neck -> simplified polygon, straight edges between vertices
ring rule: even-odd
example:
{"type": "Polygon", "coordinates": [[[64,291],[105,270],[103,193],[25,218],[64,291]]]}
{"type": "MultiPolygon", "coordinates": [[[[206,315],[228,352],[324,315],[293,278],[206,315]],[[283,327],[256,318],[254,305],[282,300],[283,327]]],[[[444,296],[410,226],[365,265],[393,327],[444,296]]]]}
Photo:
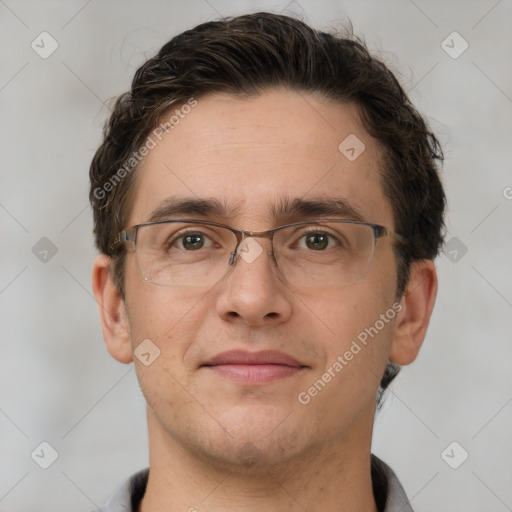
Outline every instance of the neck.
{"type": "Polygon", "coordinates": [[[278,465],[268,465],[253,462],[254,458],[248,452],[247,463],[233,464],[220,463],[204,454],[193,451],[166,434],[154,416],[148,410],[148,421],[150,445],[150,472],[146,492],[138,512],[147,512],[157,510],[163,512],[187,511],[192,512],[224,512],[264,510],[268,512],[302,512],[306,510],[321,510],[325,512],[377,512],[372,486],[370,462],[371,420],[368,431],[355,425],[350,431],[357,433],[344,438],[342,442],[324,447],[316,447],[308,453],[302,453],[278,465]]]}

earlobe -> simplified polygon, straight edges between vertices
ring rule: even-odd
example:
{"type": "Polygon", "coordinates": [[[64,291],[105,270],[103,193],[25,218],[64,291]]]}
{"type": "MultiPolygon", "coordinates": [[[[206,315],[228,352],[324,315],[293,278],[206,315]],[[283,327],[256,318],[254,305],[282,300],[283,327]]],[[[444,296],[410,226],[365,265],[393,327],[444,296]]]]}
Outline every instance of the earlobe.
{"type": "Polygon", "coordinates": [[[99,307],[103,336],[109,353],[118,361],[124,363],[129,363],[133,361],[133,357],[130,340],[129,324],[126,310],[124,302],[120,294],[112,282],[109,271],[110,263],[110,258],[104,254],[100,254],[96,259],[93,265],[92,278],[92,285],[94,294],[99,307]]]}
{"type": "Polygon", "coordinates": [[[402,308],[398,316],[389,360],[399,365],[406,365],[412,363],[417,356],[424,340],[431,315],[434,305],[437,292],[437,276],[433,260],[422,260],[412,264],[409,280],[401,302],[402,308]]]}

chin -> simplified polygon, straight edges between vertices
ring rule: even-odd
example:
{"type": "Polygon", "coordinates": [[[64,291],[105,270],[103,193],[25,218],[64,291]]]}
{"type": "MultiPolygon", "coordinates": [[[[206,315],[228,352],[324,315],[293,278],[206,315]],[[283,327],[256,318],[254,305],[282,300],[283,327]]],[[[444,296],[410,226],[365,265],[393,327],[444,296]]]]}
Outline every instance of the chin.
{"type": "Polygon", "coordinates": [[[260,472],[265,473],[272,467],[287,463],[300,453],[300,448],[296,445],[284,445],[277,439],[270,441],[267,439],[256,439],[250,440],[249,435],[244,439],[239,439],[234,442],[231,438],[230,442],[223,446],[221,442],[214,447],[207,447],[203,453],[212,463],[229,471],[237,471],[254,474],[260,472]]]}
{"type": "Polygon", "coordinates": [[[219,462],[233,466],[255,470],[283,463],[297,455],[303,450],[307,448],[307,435],[303,425],[293,425],[287,420],[295,416],[288,411],[280,409],[255,407],[250,410],[244,410],[240,408],[234,408],[227,414],[219,417],[219,423],[225,426],[226,430],[218,427],[210,430],[210,435],[204,435],[203,442],[208,438],[206,445],[202,449],[219,462]]]}

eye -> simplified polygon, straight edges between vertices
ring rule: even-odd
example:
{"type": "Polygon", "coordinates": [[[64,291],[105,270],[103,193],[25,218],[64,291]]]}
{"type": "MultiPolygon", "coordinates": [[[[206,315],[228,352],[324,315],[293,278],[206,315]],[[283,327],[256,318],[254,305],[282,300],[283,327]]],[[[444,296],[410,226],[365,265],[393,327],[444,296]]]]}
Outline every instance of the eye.
{"type": "Polygon", "coordinates": [[[208,236],[201,232],[193,231],[195,232],[190,232],[178,234],[174,237],[168,242],[168,248],[175,247],[178,249],[183,249],[186,251],[196,251],[202,249],[211,247],[212,243],[211,239],[208,236]]]}
{"type": "Polygon", "coordinates": [[[307,248],[316,251],[322,251],[340,244],[339,241],[333,236],[325,232],[318,231],[314,231],[304,234],[299,240],[297,244],[297,248],[307,248]]]}
{"type": "Polygon", "coordinates": [[[184,249],[191,250],[195,250],[203,248],[205,242],[205,238],[203,234],[188,234],[182,237],[181,236],[182,241],[182,245],[184,249]]]}

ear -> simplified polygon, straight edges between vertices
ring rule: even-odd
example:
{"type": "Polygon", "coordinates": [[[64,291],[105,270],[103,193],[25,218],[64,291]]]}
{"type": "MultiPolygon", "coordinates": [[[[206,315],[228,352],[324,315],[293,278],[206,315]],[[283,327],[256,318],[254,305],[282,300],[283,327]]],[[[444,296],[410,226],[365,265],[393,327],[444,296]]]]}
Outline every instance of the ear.
{"type": "Polygon", "coordinates": [[[399,365],[407,365],[413,362],[417,356],[424,340],[437,293],[437,276],[433,260],[422,260],[412,264],[409,281],[401,301],[402,309],[397,317],[397,321],[389,359],[399,365]]]}
{"type": "Polygon", "coordinates": [[[113,283],[109,272],[111,259],[106,254],[100,254],[94,261],[92,275],[92,285],[94,294],[99,307],[103,336],[109,353],[118,361],[124,363],[129,363],[133,361],[133,357],[130,340],[130,332],[127,311],[123,299],[113,283]]]}

